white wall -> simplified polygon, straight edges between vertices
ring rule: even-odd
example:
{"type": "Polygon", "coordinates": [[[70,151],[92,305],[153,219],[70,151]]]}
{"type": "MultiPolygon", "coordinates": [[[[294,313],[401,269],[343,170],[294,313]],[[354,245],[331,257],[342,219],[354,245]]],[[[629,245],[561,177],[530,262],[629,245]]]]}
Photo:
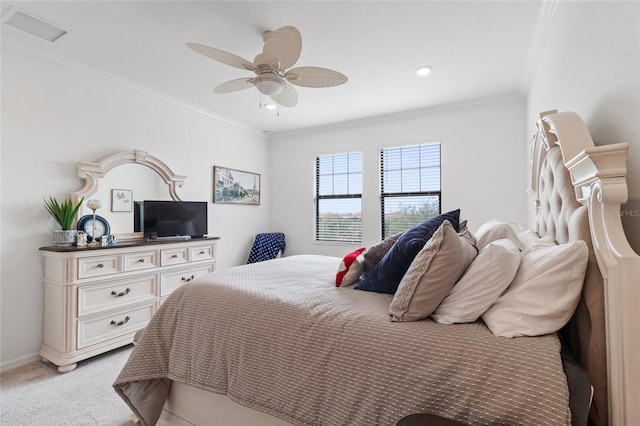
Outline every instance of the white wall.
{"type": "Polygon", "coordinates": [[[380,240],[379,173],[379,149],[384,147],[441,141],[441,183],[443,212],[460,208],[462,219],[468,219],[470,228],[474,230],[487,220],[496,217],[507,222],[526,223],[526,153],[527,141],[524,98],[515,95],[420,110],[394,116],[380,117],[318,129],[273,136],[270,145],[270,206],[271,230],[285,232],[287,244],[286,255],[310,253],[344,256],[352,247],[369,246],[380,240]],[[363,151],[363,243],[355,245],[313,243],[314,207],[314,160],[317,155],[352,151],[363,151]]]}
{"type": "MultiPolygon", "coordinates": [[[[269,201],[268,145],[263,134],[220,120],[148,92],[127,86],[118,81],[8,45],[3,42],[2,61],[1,252],[1,369],[35,359],[43,338],[43,263],[37,248],[51,244],[51,231],[57,228],[44,209],[43,198],[52,195],[63,199],[82,187],[83,181],[76,175],[76,164],[81,161],[95,161],[105,156],[124,150],[141,149],[162,160],[177,174],[188,176],[179,193],[184,200],[212,201],[213,165],[219,165],[260,173],[263,181],[262,206],[246,206],[209,204],[209,234],[221,236],[218,266],[223,267],[245,263],[255,234],[267,230],[269,201]]],[[[105,199],[103,205],[111,204],[105,199]]]]}
{"type": "MultiPolygon", "coordinates": [[[[635,251],[640,253],[640,24],[640,2],[616,2],[612,1],[582,2],[558,2],[550,32],[533,73],[533,79],[527,100],[527,117],[534,117],[540,112],[552,109],[577,112],[585,122],[597,146],[623,142],[629,143],[628,165],[629,201],[622,208],[622,220],[626,235],[635,251]]],[[[530,120],[528,124],[532,130],[534,122],[530,120]]]]}

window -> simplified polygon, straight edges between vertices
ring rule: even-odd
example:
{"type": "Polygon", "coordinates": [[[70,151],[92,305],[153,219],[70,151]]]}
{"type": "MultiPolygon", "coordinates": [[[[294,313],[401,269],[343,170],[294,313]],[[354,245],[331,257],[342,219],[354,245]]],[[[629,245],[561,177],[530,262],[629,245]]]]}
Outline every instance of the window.
{"type": "Polygon", "coordinates": [[[316,158],[316,216],[315,241],[356,242],[362,241],[362,206],[361,202],[362,196],[362,152],[357,152],[350,153],[320,156],[316,158]]]}
{"type": "Polygon", "coordinates": [[[429,218],[441,214],[440,169],[440,143],[382,149],[380,153],[381,169],[381,201],[382,235],[383,239],[387,237],[403,231],[429,218]]]}

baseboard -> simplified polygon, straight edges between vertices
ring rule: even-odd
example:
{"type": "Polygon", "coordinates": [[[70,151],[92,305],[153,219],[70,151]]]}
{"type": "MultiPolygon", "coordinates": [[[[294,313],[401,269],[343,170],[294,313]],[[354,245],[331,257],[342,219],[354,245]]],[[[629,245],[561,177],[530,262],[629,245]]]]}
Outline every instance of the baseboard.
{"type": "Polygon", "coordinates": [[[41,360],[41,358],[38,352],[34,352],[34,353],[13,359],[8,361],[4,360],[0,363],[0,372],[4,372],[12,369],[17,368],[30,363],[41,360]]]}

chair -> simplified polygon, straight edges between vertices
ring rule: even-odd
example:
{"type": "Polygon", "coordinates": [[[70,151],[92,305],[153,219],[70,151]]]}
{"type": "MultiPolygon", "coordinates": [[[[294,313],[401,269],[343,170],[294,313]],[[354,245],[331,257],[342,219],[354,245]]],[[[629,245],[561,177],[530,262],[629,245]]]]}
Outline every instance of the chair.
{"type": "Polygon", "coordinates": [[[256,235],[247,263],[247,264],[265,261],[276,258],[283,254],[286,246],[285,239],[285,235],[282,233],[260,233],[256,235]]]}

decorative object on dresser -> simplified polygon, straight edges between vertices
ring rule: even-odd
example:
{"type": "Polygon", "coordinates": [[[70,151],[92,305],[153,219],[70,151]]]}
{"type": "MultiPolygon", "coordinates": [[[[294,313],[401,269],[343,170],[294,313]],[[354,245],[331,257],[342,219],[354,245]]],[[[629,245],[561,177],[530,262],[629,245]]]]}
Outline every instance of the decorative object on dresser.
{"type": "Polygon", "coordinates": [[[71,199],[66,199],[60,204],[55,197],[49,197],[49,200],[45,199],[44,201],[46,209],[61,227],[61,230],[55,230],[53,236],[53,243],[57,245],[73,245],[76,239],[76,235],[77,231],[71,228],[84,198],[82,198],[74,205],[71,199]]]}
{"type": "Polygon", "coordinates": [[[107,220],[101,216],[93,214],[94,215],[83,215],[78,221],[76,230],[85,232],[87,236],[87,242],[91,245],[96,246],[100,245],[100,238],[103,236],[108,236],[110,233],[110,226],[107,220]]]}
{"type": "Polygon", "coordinates": [[[40,351],[41,356],[57,365],[59,372],[64,373],[73,370],[79,361],[131,343],[135,332],[144,327],[167,296],[180,286],[215,270],[217,237],[196,240],[129,243],[104,247],[91,246],[87,248],[65,247],[41,247],[41,252],[44,257],[44,285],[45,289],[44,342],[40,351]]]}
{"type": "MultiPolygon", "coordinates": [[[[91,228],[90,238],[93,245],[97,245],[100,237],[104,235],[108,235],[108,225],[104,227],[100,225],[105,225],[107,221],[102,221],[98,228],[99,234],[100,235],[96,234],[96,210],[102,207],[101,201],[97,199],[91,199],[87,201],[87,207],[91,209],[93,218],[92,219],[90,228],[91,228]]],[[[88,232],[88,228],[86,231],[88,232]]]]}

